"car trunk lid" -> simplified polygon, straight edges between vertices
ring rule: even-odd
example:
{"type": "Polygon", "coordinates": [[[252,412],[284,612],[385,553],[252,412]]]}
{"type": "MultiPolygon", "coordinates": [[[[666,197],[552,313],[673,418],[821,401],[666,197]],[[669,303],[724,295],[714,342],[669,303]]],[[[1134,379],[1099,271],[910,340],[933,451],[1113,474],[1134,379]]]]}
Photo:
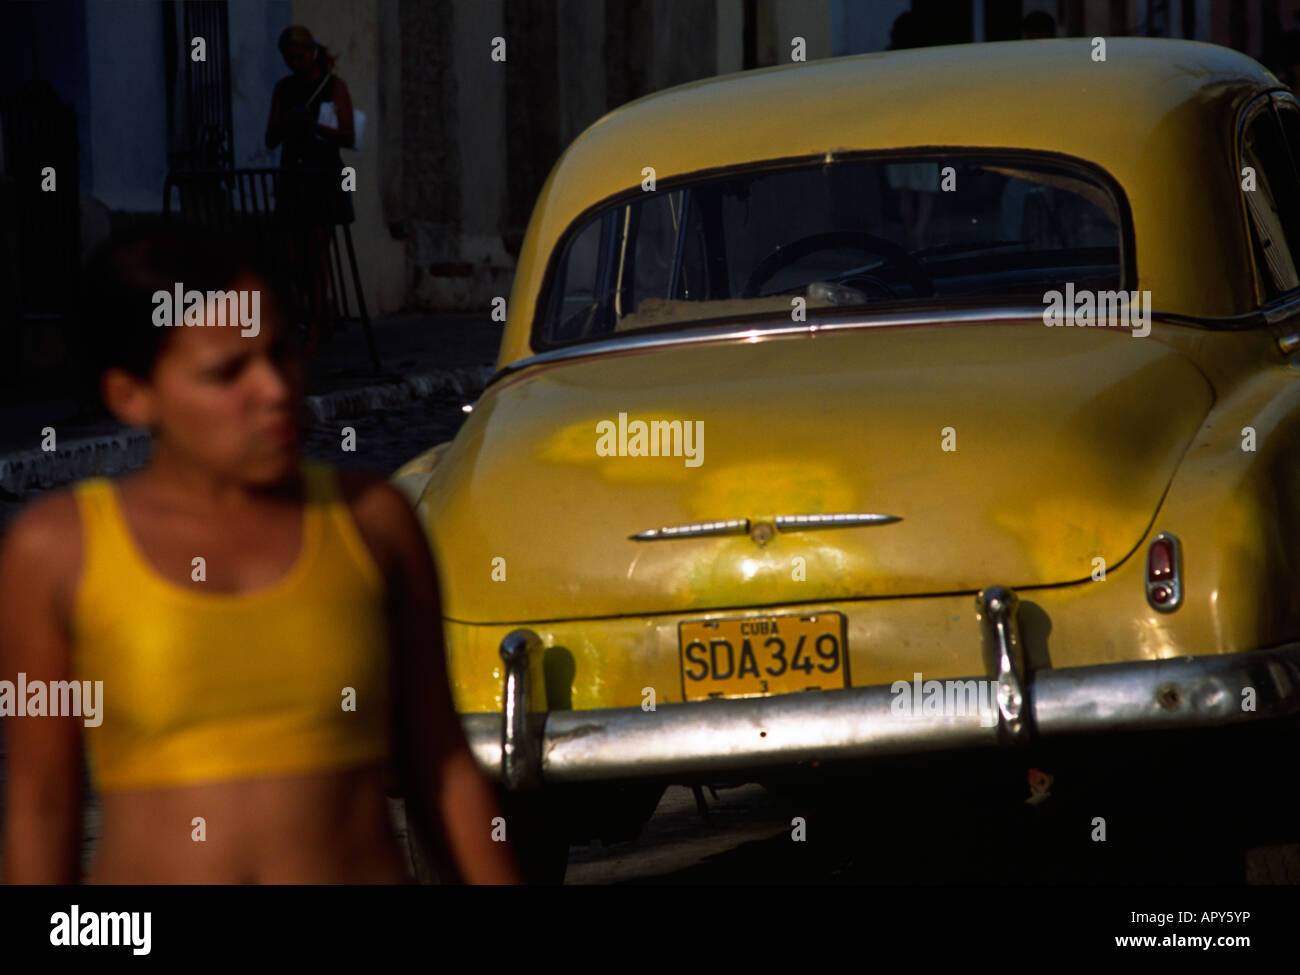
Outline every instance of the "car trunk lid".
{"type": "Polygon", "coordinates": [[[436,554],[443,564],[445,614],[467,622],[499,622],[669,613],[974,591],[995,582],[1018,589],[1080,581],[1123,560],[1145,536],[1176,466],[1212,404],[1212,389],[1195,365],[1154,337],[1138,338],[1117,328],[1057,329],[1007,323],[832,330],[790,337],[678,345],[560,361],[524,371],[491,387],[437,469],[422,499],[436,554]],[[778,517],[882,514],[899,520],[816,528],[776,525],[778,517]],[[630,538],[646,531],[735,520],[744,533],[630,538]],[[638,423],[680,423],[655,456],[639,456],[638,423]]]}

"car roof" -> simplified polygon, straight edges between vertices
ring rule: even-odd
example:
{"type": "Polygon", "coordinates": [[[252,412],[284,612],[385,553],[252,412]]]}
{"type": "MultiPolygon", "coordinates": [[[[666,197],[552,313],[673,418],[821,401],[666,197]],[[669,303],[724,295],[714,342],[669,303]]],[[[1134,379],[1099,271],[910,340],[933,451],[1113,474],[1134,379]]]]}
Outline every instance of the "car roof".
{"type": "Polygon", "coordinates": [[[761,161],[912,147],[980,147],[1048,151],[1077,157],[1104,168],[1124,190],[1132,213],[1139,288],[1151,290],[1154,309],[1182,315],[1222,316],[1246,313],[1257,304],[1235,153],[1235,123],[1240,111],[1257,93],[1280,87],[1275,77],[1252,58],[1220,46],[1168,39],[1106,38],[1105,61],[1093,61],[1093,40],[1078,38],[933,47],[811,61],[700,80],[646,96],[609,113],[583,132],[561,156],[542,189],[521,251],[500,365],[531,355],[529,338],[546,264],[562,234],[579,215],[607,198],[639,187],[648,165],[659,183],[692,173],[761,161]]]}

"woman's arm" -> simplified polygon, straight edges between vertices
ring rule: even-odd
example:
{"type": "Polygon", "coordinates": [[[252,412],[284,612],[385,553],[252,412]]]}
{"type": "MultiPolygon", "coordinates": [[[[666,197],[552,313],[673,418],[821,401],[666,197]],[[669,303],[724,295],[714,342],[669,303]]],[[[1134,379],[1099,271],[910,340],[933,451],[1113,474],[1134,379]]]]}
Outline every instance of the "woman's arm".
{"type": "MultiPolygon", "coordinates": [[[[5,718],[6,765],[4,805],[3,874],[7,883],[77,883],[80,879],[82,824],[81,769],[81,717],[15,716],[5,718]]],[[[66,623],[71,590],[80,564],[80,530],[74,498],[66,491],[25,509],[10,526],[0,553],[0,679],[16,682],[18,673],[25,674],[29,686],[32,681],[67,681],[72,679],[72,646],[66,623]]]]}
{"type": "Polygon", "coordinates": [[[342,148],[352,148],[355,140],[353,107],[346,84],[337,75],[334,79],[333,100],[339,123],[337,129],[316,123],[316,131],[328,140],[342,148]]]}
{"type": "Polygon", "coordinates": [[[522,883],[512,850],[507,843],[493,841],[493,820],[502,814],[493,787],[474,761],[454,708],[447,677],[436,571],[421,527],[405,498],[387,483],[376,480],[365,487],[354,512],[366,535],[378,538],[386,555],[385,574],[388,582],[394,657],[395,752],[407,802],[408,825],[423,838],[425,850],[449,852],[460,879],[470,883],[522,883]]]}

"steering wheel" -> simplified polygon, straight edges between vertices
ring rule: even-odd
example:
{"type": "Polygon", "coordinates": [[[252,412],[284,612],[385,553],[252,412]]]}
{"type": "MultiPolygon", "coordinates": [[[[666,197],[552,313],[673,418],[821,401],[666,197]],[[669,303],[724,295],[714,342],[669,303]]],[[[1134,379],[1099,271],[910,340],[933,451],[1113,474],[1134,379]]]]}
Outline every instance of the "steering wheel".
{"type": "Polygon", "coordinates": [[[933,281],[918,260],[899,245],[889,240],[864,231],[850,230],[836,230],[806,236],[776,250],[761,261],[750,274],[739,297],[754,298],[762,286],[780,271],[807,256],[818,251],[846,247],[859,249],[885,258],[887,262],[898,266],[919,297],[928,297],[934,294],[933,281]]]}

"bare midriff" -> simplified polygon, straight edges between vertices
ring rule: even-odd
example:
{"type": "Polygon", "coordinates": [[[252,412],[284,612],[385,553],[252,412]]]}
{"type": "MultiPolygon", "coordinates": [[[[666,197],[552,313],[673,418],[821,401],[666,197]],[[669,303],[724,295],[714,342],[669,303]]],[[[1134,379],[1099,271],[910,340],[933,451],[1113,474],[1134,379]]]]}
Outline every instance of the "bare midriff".
{"type": "Polygon", "coordinates": [[[100,796],[102,815],[101,839],[88,882],[98,884],[375,884],[408,882],[409,873],[389,813],[384,766],[376,765],[319,774],[239,780],[156,789],[107,792],[100,796]],[[196,818],[202,818],[203,840],[199,836],[196,818]]]}

